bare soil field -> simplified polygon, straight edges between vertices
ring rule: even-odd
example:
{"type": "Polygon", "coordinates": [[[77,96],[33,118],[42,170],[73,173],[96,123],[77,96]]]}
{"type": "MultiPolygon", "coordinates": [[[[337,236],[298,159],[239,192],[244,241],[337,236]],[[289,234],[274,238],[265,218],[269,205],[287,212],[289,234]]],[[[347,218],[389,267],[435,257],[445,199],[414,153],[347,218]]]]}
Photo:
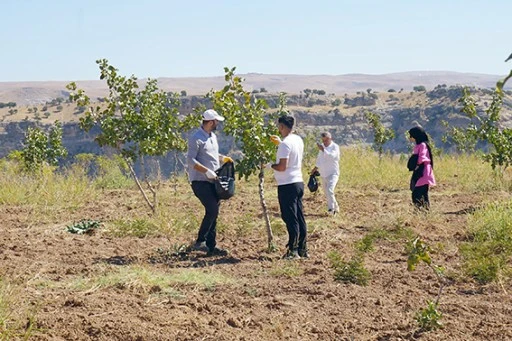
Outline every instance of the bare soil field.
{"type": "Polygon", "coordinates": [[[466,222],[473,209],[485,202],[508,197],[507,193],[473,193],[457,192],[441,185],[432,191],[432,209],[430,214],[414,213],[409,206],[410,194],[408,190],[345,189],[339,185],[337,194],[342,212],[338,217],[326,217],[323,195],[306,194],[304,202],[309,230],[310,258],[291,261],[281,259],[287,235],[281,222],[273,184],[267,184],[267,196],[280,252],[267,253],[264,225],[254,190],[241,183],[236,197],[222,203],[219,221],[218,245],[231,251],[228,257],[207,257],[200,252],[187,252],[183,246],[193,241],[203,211],[187,184],[183,182],[178,187],[179,197],[173,199],[173,188],[166,186],[162,191],[170,195],[170,200],[160,208],[172,216],[186,213],[190,225],[172,234],[149,235],[143,238],[129,235],[118,236],[109,231],[109,222],[125,217],[147,214],[137,190],[105,190],[101,196],[76,209],[49,209],[46,214],[37,213],[32,206],[0,206],[2,237],[0,241],[0,275],[9,281],[11,305],[15,307],[12,317],[18,324],[18,336],[30,329],[30,339],[38,340],[512,340],[512,288],[509,283],[481,285],[463,276],[458,246],[466,237],[466,222]],[[415,313],[437,294],[437,283],[430,269],[421,265],[413,272],[407,272],[406,238],[384,238],[376,241],[374,248],[365,258],[365,266],[372,275],[367,287],[335,281],[327,253],[335,251],[348,258],[354,251],[354,243],[376,228],[392,232],[398,229],[409,229],[432,246],[434,262],[446,268],[449,282],[440,300],[443,328],[429,332],[420,332],[414,320],[415,313]],[[66,225],[84,218],[100,220],[105,224],[93,235],[78,235],[67,232],[66,225]]]}

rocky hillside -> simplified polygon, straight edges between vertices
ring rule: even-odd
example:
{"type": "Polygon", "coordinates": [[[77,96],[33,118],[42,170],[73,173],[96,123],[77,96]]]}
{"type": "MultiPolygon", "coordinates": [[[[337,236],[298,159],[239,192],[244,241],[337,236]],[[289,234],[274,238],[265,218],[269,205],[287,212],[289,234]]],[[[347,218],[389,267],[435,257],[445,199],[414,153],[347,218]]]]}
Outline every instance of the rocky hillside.
{"type": "MultiPolygon", "coordinates": [[[[462,87],[439,85],[430,91],[426,91],[422,88],[418,88],[414,91],[404,91],[391,89],[385,92],[377,92],[372,90],[339,96],[312,89],[296,95],[288,95],[288,107],[297,119],[299,133],[309,139],[316,139],[321,131],[329,131],[340,145],[364,145],[371,144],[373,137],[364,117],[365,112],[371,111],[380,114],[385,125],[394,129],[397,137],[386,145],[386,149],[396,152],[406,152],[409,145],[403,135],[413,125],[420,124],[429,132],[434,139],[436,146],[451,149],[441,141],[446,128],[440,123],[445,120],[451,125],[461,126],[470,122],[460,111],[458,100],[462,94],[462,87]]],[[[81,153],[91,153],[100,154],[109,152],[98,147],[94,141],[95,131],[85,133],[78,128],[78,120],[84,109],[67,102],[64,98],[58,98],[41,105],[19,106],[5,106],[0,109],[0,157],[6,156],[10,151],[21,148],[23,137],[27,127],[31,125],[47,126],[56,120],[64,122],[64,143],[72,156],[81,153]]],[[[184,113],[191,112],[193,108],[200,104],[208,106],[208,100],[201,96],[183,96],[180,112],[184,113]]],[[[485,89],[473,89],[472,93],[477,99],[482,114],[491,100],[492,91],[485,89]]],[[[505,99],[502,113],[503,125],[508,126],[512,125],[512,93],[509,91],[505,99]]],[[[222,152],[231,152],[236,148],[231,138],[223,136],[219,131],[222,152]]],[[[277,106],[279,96],[266,92],[254,94],[264,97],[272,109],[277,106]]]]}

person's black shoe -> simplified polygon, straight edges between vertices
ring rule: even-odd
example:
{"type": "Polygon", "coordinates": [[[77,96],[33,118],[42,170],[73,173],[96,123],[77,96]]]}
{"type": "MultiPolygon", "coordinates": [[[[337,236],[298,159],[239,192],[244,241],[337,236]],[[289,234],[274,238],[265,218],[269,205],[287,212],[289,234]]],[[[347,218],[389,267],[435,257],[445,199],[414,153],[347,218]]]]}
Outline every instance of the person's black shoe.
{"type": "Polygon", "coordinates": [[[207,254],[207,256],[226,256],[230,253],[227,250],[215,247],[212,249],[208,249],[207,254]]]}
{"type": "Polygon", "coordinates": [[[283,255],[282,259],[292,260],[295,259],[299,259],[301,258],[297,250],[288,250],[285,255],[283,255]]]}
{"type": "Polygon", "coordinates": [[[298,250],[298,255],[302,258],[309,258],[308,250],[303,249],[299,249],[301,250],[298,250]]]}
{"type": "Polygon", "coordinates": [[[208,247],[207,247],[205,242],[197,242],[190,246],[190,251],[201,251],[206,252],[208,251],[208,247]]]}

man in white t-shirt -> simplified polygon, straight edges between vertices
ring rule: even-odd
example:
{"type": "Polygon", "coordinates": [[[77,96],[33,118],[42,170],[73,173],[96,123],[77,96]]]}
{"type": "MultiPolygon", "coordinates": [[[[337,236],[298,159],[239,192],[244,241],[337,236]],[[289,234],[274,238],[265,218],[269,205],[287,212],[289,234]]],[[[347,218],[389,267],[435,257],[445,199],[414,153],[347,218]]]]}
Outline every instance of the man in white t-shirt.
{"type": "Polygon", "coordinates": [[[272,142],[278,146],[276,163],[267,165],[275,171],[274,174],[278,187],[278,198],[281,212],[281,216],[286,225],[289,236],[289,240],[287,246],[288,249],[283,258],[293,259],[303,257],[308,258],[307,241],[307,227],[304,216],[302,200],[304,192],[304,184],[302,176],[302,163],[304,147],[302,138],[292,132],[295,120],[292,116],[281,116],[278,120],[278,129],[282,139],[275,135],[271,136],[272,142]]]}
{"type": "Polygon", "coordinates": [[[320,173],[322,185],[327,200],[328,212],[329,214],[336,215],[339,211],[339,206],[335,197],[335,190],[339,177],[339,170],[340,150],[338,145],[332,141],[332,135],[328,132],[324,132],[321,134],[322,142],[317,144],[319,151],[316,162],[316,165],[311,172],[311,175],[317,171],[320,173]]]}

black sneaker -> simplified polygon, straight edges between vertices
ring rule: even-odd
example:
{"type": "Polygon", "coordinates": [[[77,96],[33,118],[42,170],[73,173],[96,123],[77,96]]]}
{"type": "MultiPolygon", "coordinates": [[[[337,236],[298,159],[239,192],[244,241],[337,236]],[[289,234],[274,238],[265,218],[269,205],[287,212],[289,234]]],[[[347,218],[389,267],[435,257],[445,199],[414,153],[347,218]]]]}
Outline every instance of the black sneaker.
{"type": "Polygon", "coordinates": [[[288,250],[285,255],[283,255],[282,259],[292,260],[295,259],[299,259],[301,258],[297,250],[288,250]]]}
{"type": "Polygon", "coordinates": [[[302,249],[298,251],[298,255],[302,258],[309,258],[308,250],[306,250],[302,249]]]}
{"type": "Polygon", "coordinates": [[[230,253],[227,250],[215,247],[213,249],[209,249],[207,252],[207,256],[226,256],[230,253]]]}
{"type": "Polygon", "coordinates": [[[193,251],[201,251],[206,252],[208,251],[208,247],[207,247],[205,242],[197,242],[192,245],[191,244],[190,250],[193,251]]]}

